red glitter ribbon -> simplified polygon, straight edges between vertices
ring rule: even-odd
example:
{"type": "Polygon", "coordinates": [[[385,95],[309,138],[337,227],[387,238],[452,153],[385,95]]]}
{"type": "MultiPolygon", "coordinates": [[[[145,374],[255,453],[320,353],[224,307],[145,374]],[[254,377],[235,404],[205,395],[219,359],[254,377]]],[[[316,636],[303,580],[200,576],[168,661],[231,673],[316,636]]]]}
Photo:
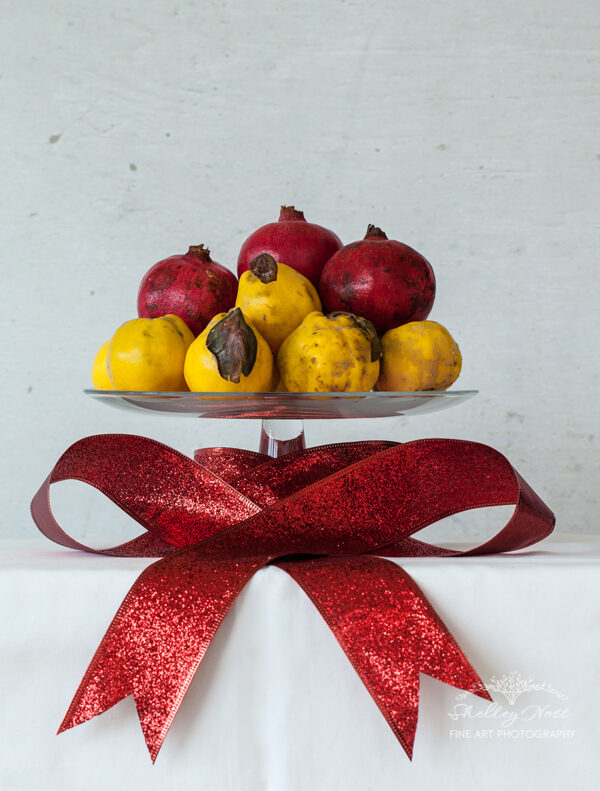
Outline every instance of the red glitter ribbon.
{"type": "Polygon", "coordinates": [[[420,672],[490,700],[481,680],[420,589],[402,568],[384,557],[476,555],[527,548],[553,531],[554,515],[501,454],[486,445],[458,440],[428,439],[402,444],[376,441],[320,446],[275,459],[243,450],[224,448],[198,450],[193,460],[153,440],[129,435],[98,435],[79,440],[64,453],[32,501],[32,515],[41,533],[64,546],[116,556],[165,556],[144,570],[125,597],[89,666],[60,727],[60,732],[94,717],[133,693],[149,753],[154,761],[186,691],[216,631],[245,583],[259,569],[270,562],[282,568],[300,585],[323,616],[408,755],[412,756],[418,713],[420,672]],[[49,502],[49,484],[66,479],[78,479],[99,489],[145,528],[143,535],[111,549],[94,550],[68,537],[53,517],[49,502]],[[513,517],[491,540],[466,552],[456,552],[419,541],[411,536],[434,521],[469,508],[515,504],[513,517]]]}

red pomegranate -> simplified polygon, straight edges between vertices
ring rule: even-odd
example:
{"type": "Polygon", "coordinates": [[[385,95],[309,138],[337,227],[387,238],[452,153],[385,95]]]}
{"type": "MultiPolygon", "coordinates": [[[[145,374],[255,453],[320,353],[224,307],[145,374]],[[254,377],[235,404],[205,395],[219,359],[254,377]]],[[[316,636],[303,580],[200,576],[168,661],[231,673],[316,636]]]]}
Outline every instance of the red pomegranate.
{"type": "Polygon", "coordinates": [[[342,247],[342,242],[335,233],[319,225],[307,222],[303,213],[292,206],[282,206],[278,222],[270,223],[254,231],[243,244],[238,257],[238,277],[249,268],[250,262],[257,256],[263,253],[267,253],[274,257],[277,262],[286,264],[299,272],[310,280],[316,287],[323,268],[332,255],[342,247]]]}
{"type": "Polygon", "coordinates": [[[215,314],[227,311],[234,306],[237,292],[238,280],[232,272],[210,258],[210,251],[202,245],[189,247],[187,254],[172,256],[160,261],[150,268],[141,281],[138,296],[138,317],[154,318],[168,314],[175,314],[184,320],[194,334],[198,335],[215,314]]]}
{"type": "Polygon", "coordinates": [[[379,228],[369,225],[364,239],[346,245],[330,259],[323,270],[318,289],[326,312],[345,311],[361,316],[371,321],[380,333],[408,322],[426,319],[430,312],[435,298],[435,279],[432,267],[422,255],[407,245],[387,238],[386,234],[379,228]]]}

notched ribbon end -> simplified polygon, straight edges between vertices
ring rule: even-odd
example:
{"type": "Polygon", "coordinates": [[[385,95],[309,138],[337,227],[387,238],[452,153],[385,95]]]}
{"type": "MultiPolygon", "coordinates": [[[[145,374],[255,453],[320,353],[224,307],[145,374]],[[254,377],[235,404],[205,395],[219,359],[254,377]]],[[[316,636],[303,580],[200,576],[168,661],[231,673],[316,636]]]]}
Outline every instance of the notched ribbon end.
{"type": "Polygon", "coordinates": [[[482,689],[484,690],[475,691],[472,693],[480,697],[489,702],[494,702],[492,697],[490,693],[489,693],[487,689],[482,689]]]}
{"type": "Polygon", "coordinates": [[[55,735],[59,735],[67,730],[68,730],[73,727],[74,727],[75,723],[67,723],[65,719],[63,719],[55,735]]]}

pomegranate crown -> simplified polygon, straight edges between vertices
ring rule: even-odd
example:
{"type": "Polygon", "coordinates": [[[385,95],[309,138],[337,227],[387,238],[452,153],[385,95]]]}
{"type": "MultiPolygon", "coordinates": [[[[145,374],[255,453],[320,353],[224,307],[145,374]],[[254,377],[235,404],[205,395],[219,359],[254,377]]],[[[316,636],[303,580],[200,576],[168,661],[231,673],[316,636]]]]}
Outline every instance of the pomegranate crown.
{"type": "Polygon", "coordinates": [[[188,255],[199,259],[205,261],[210,261],[210,250],[202,244],[196,245],[189,246],[188,255]]]}
{"type": "Polygon", "coordinates": [[[388,238],[384,231],[380,228],[369,223],[364,239],[377,238],[386,239],[388,238]]]}
{"type": "Polygon", "coordinates": [[[295,209],[294,205],[288,206],[282,205],[280,212],[279,221],[305,221],[305,218],[303,212],[295,209]]]}

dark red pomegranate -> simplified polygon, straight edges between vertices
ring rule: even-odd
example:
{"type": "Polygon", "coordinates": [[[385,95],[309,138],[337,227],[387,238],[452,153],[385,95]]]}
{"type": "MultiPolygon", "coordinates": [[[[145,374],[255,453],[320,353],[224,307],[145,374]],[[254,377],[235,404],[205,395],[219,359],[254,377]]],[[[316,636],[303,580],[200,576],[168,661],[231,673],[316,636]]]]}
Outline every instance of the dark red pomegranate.
{"type": "Polygon", "coordinates": [[[194,334],[198,335],[214,315],[227,311],[234,306],[237,293],[238,280],[232,272],[210,258],[210,251],[203,246],[191,246],[186,254],[172,256],[160,261],[150,268],[141,281],[138,296],[138,316],[152,318],[174,313],[184,320],[194,334]]]}
{"type": "Polygon", "coordinates": [[[387,238],[386,234],[379,228],[369,225],[364,239],[345,246],[330,259],[323,270],[318,288],[324,307],[325,312],[346,311],[369,319],[380,333],[408,322],[423,320],[429,315],[435,298],[435,279],[432,267],[422,255],[407,245],[387,238]]]}
{"type": "Polygon", "coordinates": [[[323,268],[332,255],[342,247],[342,242],[335,233],[319,225],[307,222],[303,213],[292,206],[282,206],[278,222],[270,223],[254,231],[243,244],[238,257],[238,277],[249,268],[250,262],[257,256],[263,253],[267,253],[274,257],[277,262],[285,264],[293,268],[309,279],[316,287],[323,268]]]}

